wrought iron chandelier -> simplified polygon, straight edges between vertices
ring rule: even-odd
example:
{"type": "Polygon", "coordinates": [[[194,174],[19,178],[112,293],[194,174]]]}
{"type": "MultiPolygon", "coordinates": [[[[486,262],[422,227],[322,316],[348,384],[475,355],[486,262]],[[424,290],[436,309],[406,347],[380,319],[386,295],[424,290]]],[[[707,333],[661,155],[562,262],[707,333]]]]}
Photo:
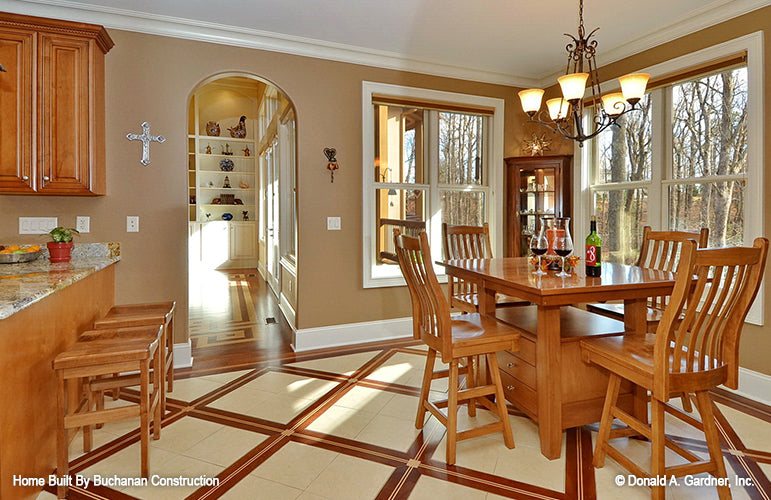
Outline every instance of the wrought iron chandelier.
{"type": "Polygon", "coordinates": [[[612,93],[601,95],[600,83],[595,58],[598,42],[592,38],[598,27],[586,36],[583,19],[583,0],[579,0],[579,24],[577,37],[567,34],[572,40],[566,47],[568,57],[565,75],[558,78],[563,97],[548,99],[546,103],[550,120],[545,119],[545,110],[540,111],[544,89],[527,89],[518,93],[524,110],[530,118],[529,122],[540,123],[566,138],[577,141],[581,147],[584,141],[594,137],[612,125],[617,125],[617,120],[629,111],[642,109],[637,105],[645,93],[646,86],[650,75],[646,73],[632,73],[619,78],[621,92],[612,93]],[[585,106],[595,106],[594,120],[589,130],[584,130],[583,113],[585,106]],[[591,98],[584,99],[588,80],[591,90],[591,98]]]}

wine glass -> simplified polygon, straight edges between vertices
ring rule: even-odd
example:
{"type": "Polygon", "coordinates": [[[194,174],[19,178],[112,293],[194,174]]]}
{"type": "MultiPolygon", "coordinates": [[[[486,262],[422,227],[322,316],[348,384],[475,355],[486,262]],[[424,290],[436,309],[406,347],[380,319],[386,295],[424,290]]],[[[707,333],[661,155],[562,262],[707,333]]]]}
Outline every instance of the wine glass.
{"type": "Polygon", "coordinates": [[[565,277],[572,276],[565,271],[565,258],[573,252],[573,244],[569,229],[570,217],[561,217],[555,219],[555,236],[553,242],[553,248],[556,254],[562,258],[562,270],[555,276],[565,277]]]}
{"type": "Polygon", "coordinates": [[[547,252],[548,248],[548,239],[545,230],[545,224],[542,223],[540,230],[538,233],[533,232],[533,235],[530,241],[530,249],[538,258],[537,270],[532,273],[538,275],[543,275],[547,274],[542,270],[541,261],[541,256],[547,252]]]}

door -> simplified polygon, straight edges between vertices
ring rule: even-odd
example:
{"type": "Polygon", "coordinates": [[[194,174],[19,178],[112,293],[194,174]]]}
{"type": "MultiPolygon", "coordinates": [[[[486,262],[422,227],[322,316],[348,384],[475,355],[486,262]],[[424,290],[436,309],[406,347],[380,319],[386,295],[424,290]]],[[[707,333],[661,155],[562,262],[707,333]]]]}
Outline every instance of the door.
{"type": "Polygon", "coordinates": [[[245,259],[254,260],[256,257],[256,251],[255,226],[253,222],[231,222],[230,260],[241,260],[245,259]]]}
{"type": "Polygon", "coordinates": [[[280,292],[280,271],[279,230],[280,226],[279,213],[279,166],[276,160],[278,153],[278,141],[274,140],[271,146],[266,152],[267,177],[266,190],[266,226],[267,266],[267,281],[274,293],[278,296],[280,292]]]}

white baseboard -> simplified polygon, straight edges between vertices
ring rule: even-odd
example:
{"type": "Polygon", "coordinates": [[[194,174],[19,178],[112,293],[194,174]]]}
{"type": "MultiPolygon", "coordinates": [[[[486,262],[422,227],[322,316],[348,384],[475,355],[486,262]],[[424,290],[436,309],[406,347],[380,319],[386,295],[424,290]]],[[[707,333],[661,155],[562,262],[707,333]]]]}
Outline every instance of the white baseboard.
{"type": "Polygon", "coordinates": [[[279,297],[279,308],[283,314],[289,325],[293,331],[296,331],[296,313],[293,307],[286,297],[282,292],[279,297]]]}
{"type": "Polygon", "coordinates": [[[740,396],[746,397],[755,401],[771,406],[771,376],[740,367],[739,370],[739,390],[734,390],[723,387],[729,391],[740,396]]]}
{"type": "Polygon", "coordinates": [[[181,343],[175,343],[173,347],[174,363],[174,369],[192,367],[193,360],[191,343],[189,339],[187,342],[181,343]]]}
{"type": "Polygon", "coordinates": [[[412,333],[412,317],[395,319],[336,325],[298,330],[294,331],[294,340],[291,346],[295,352],[332,347],[411,337],[412,333]]]}

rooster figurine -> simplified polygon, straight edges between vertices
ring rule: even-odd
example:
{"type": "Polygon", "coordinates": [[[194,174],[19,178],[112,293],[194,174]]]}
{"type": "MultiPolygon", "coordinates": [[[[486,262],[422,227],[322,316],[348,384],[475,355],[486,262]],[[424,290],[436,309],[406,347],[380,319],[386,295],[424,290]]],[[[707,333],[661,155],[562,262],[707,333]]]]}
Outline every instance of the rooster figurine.
{"type": "Polygon", "coordinates": [[[236,126],[232,128],[228,128],[232,138],[246,138],[246,117],[241,115],[239,122],[236,126]]]}

